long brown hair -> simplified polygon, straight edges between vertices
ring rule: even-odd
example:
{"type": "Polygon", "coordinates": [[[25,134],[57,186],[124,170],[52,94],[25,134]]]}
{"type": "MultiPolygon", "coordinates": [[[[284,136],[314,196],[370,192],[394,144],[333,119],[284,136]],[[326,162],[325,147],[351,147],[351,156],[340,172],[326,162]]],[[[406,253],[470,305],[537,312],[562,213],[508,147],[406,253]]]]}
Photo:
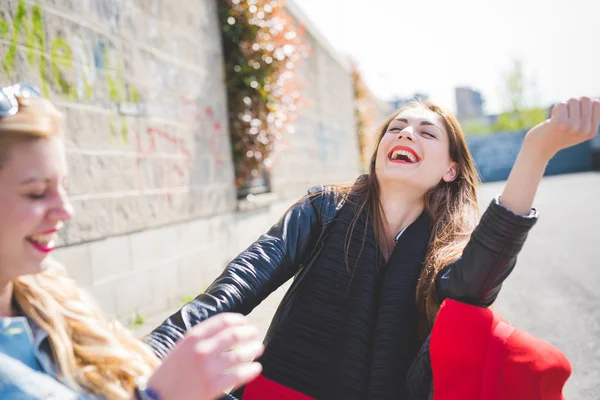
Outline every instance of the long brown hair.
{"type": "MultiPolygon", "coordinates": [[[[459,123],[451,113],[431,101],[416,101],[408,104],[389,117],[379,129],[377,144],[379,143],[387,131],[389,124],[402,112],[408,109],[423,107],[439,115],[449,136],[451,159],[458,164],[459,170],[456,180],[449,182],[441,181],[425,194],[425,209],[432,219],[431,234],[427,252],[417,288],[416,300],[420,318],[420,325],[431,325],[436,317],[439,307],[435,294],[435,278],[442,268],[458,260],[472,233],[479,220],[479,213],[476,190],[480,180],[459,123]]],[[[380,200],[380,191],[375,169],[378,146],[375,146],[369,165],[369,172],[365,180],[360,180],[353,186],[340,186],[341,192],[347,192],[352,188],[362,199],[347,236],[345,253],[347,262],[349,240],[358,220],[358,215],[365,212],[367,221],[371,221],[380,255],[388,253],[387,248],[385,216],[380,200]]]]}
{"type": "MultiPolygon", "coordinates": [[[[48,269],[38,274],[21,276],[13,280],[14,297],[21,309],[43,329],[48,333],[59,379],[73,388],[77,388],[112,399],[131,399],[136,377],[148,375],[158,366],[159,361],[148,346],[137,339],[117,321],[107,320],[88,294],[79,288],[60,265],[52,262],[48,269]]],[[[63,116],[46,98],[18,98],[19,110],[14,116],[0,118],[0,168],[4,167],[12,149],[16,144],[29,141],[44,140],[62,136],[63,116]]]]}

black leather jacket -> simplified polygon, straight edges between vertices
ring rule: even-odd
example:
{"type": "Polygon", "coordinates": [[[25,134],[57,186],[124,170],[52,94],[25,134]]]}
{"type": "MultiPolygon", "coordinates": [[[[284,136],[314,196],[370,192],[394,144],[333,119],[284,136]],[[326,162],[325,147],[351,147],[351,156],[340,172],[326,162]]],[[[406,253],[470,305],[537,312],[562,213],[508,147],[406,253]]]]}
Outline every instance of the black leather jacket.
{"type": "MultiPolygon", "coordinates": [[[[287,211],[277,224],[233,260],[207,290],[176,312],[146,337],[146,341],[159,357],[164,357],[182,335],[194,325],[220,312],[234,312],[248,314],[275,290],[311,263],[322,249],[322,237],[328,224],[334,220],[345,198],[331,188],[315,187],[308,192],[312,195],[301,200],[287,211]]],[[[483,215],[460,259],[444,268],[438,276],[436,282],[436,294],[439,302],[447,298],[482,306],[489,306],[494,302],[504,281],[515,266],[517,256],[523,245],[529,231],[538,218],[534,209],[529,216],[518,216],[507,210],[494,200],[483,215]]],[[[277,331],[277,324],[285,315],[289,305],[295,298],[295,285],[292,285],[277,311],[267,334],[266,346],[271,333],[277,331]]]]}

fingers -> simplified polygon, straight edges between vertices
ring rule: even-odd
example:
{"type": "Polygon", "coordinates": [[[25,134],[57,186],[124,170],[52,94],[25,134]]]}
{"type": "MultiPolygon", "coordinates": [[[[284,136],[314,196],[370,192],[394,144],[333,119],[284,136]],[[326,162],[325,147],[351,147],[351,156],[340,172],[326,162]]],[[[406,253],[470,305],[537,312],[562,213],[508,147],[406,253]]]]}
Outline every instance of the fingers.
{"type": "Polygon", "coordinates": [[[566,102],[556,104],[552,111],[552,119],[559,127],[565,131],[578,136],[582,140],[590,139],[596,135],[600,121],[600,101],[591,99],[588,97],[582,97],[578,99],[574,98],[570,99],[566,102]]]}
{"type": "Polygon", "coordinates": [[[584,132],[591,132],[593,123],[593,107],[592,109],[593,104],[591,99],[587,97],[581,97],[580,100],[581,122],[581,130],[584,132]]]}
{"type": "Polygon", "coordinates": [[[212,380],[211,389],[210,391],[212,396],[218,395],[231,388],[236,389],[259,376],[262,371],[262,366],[258,363],[254,362],[249,364],[244,364],[230,370],[225,374],[218,377],[212,380]]]}
{"type": "Polygon", "coordinates": [[[581,112],[580,103],[578,99],[571,98],[568,102],[568,116],[569,126],[572,133],[579,133],[582,125],[581,112]]]}
{"type": "Polygon", "coordinates": [[[597,132],[600,125],[600,100],[594,100],[592,106],[593,111],[593,115],[592,120],[593,120],[592,127],[597,132]]]}
{"type": "Polygon", "coordinates": [[[201,356],[206,357],[207,361],[209,360],[226,350],[248,342],[256,338],[258,331],[255,327],[248,325],[246,326],[238,326],[229,328],[222,331],[210,338],[199,341],[196,345],[196,352],[201,356]]]}
{"type": "Polygon", "coordinates": [[[191,336],[198,340],[206,339],[212,337],[225,329],[237,326],[244,326],[248,324],[246,319],[242,314],[227,313],[223,313],[214,316],[194,326],[186,336],[191,336]]]}
{"type": "Polygon", "coordinates": [[[568,117],[569,115],[568,110],[568,106],[566,102],[563,102],[556,104],[554,108],[552,113],[553,119],[554,119],[562,126],[567,126],[568,124],[568,117]]]}
{"type": "Polygon", "coordinates": [[[262,355],[264,348],[263,344],[257,341],[241,346],[231,351],[224,352],[220,354],[219,358],[214,361],[210,366],[211,370],[216,371],[224,371],[238,365],[251,362],[262,355]]]}

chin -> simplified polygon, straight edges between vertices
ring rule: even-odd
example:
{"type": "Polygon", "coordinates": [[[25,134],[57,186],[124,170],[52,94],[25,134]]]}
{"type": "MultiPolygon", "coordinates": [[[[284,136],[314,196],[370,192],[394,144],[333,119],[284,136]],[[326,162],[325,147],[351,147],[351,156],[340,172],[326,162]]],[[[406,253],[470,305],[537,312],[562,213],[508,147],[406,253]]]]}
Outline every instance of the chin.
{"type": "Polygon", "coordinates": [[[384,173],[378,172],[378,176],[380,176],[384,182],[385,181],[399,183],[409,183],[418,181],[418,174],[415,173],[415,171],[405,170],[398,168],[391,168],[383,171],[384,173]]]}
{"type": "Polygon", "coordinates": [[[45,259],[41,261],[37,260],[38,261],[32,261],[28,262],[23,271],[23,275],[33,275],[41,273],[45,271],[49,268],[50,264],[50,263],[47,257],[45,259]]]}

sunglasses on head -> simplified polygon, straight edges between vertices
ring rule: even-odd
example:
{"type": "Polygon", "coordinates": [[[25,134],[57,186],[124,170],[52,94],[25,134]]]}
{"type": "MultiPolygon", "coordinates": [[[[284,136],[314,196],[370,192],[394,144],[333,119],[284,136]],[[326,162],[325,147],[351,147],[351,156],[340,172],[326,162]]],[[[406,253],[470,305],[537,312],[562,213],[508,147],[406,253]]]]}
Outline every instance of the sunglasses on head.
{"type": "Polygon", "coordinates": [[[19,97],[23,98],[32,97],[43,97],[41,92],[35,85],[26,83],[19,83],[14,85],[2,87],[0,89],[0,118],[12,116],[18,112],[19,106],[17,99],[19,97]]]}

